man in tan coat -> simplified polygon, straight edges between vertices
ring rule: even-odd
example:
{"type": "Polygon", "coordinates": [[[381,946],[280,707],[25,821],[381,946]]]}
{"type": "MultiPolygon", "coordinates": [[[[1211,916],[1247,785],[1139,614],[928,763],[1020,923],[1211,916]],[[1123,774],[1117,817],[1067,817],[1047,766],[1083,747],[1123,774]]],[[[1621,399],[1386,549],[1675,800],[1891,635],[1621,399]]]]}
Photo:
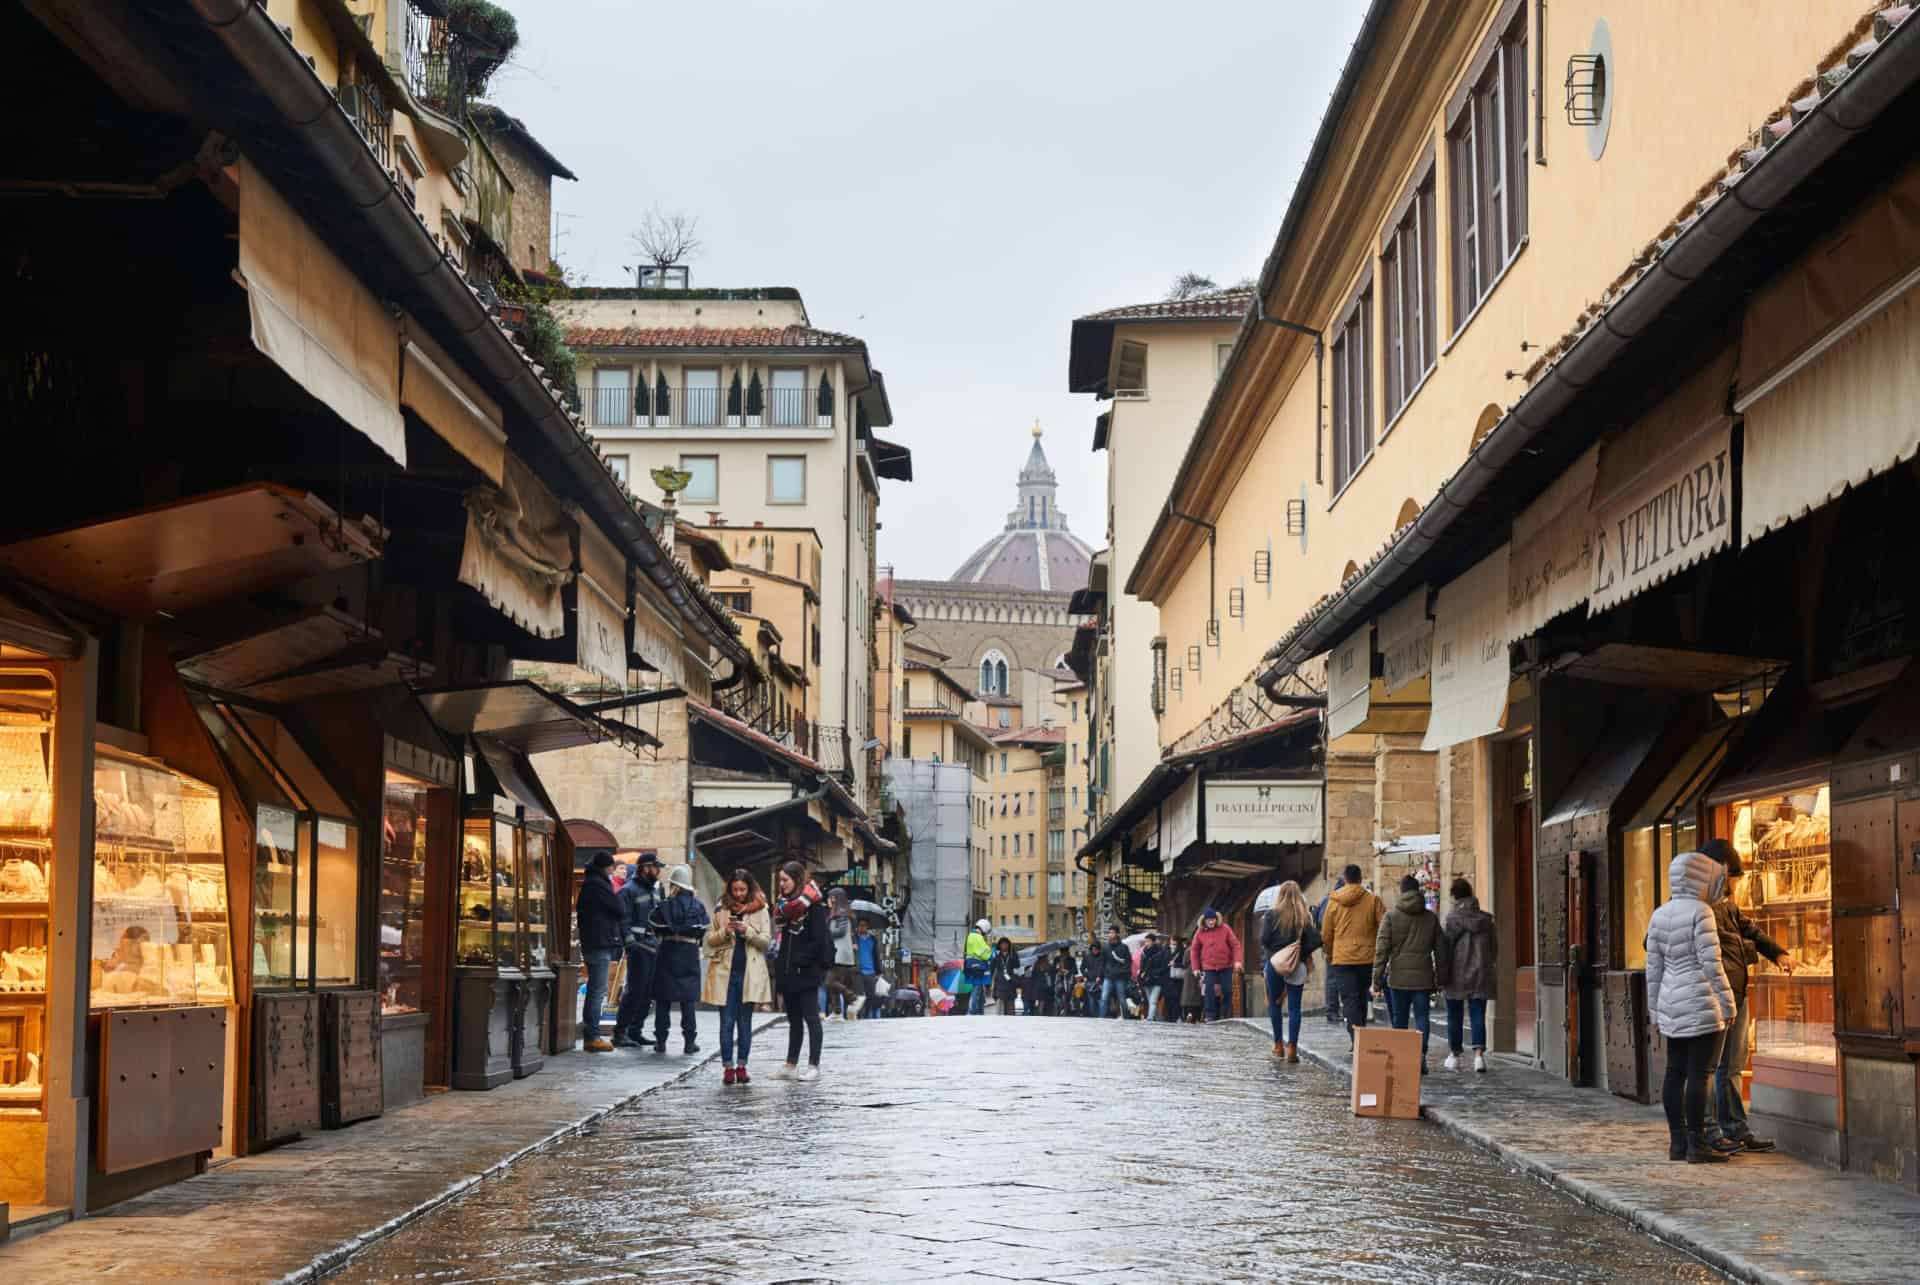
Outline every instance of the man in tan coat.
{"type": "Polygon", "coordinates": [[[1330,895],[1323,918],[1321,933],[1329,969],[1329,980],[1340,1001],[1351,1042],[1353,1028],[1368,1025],[1369,998],[1376,952],[1376,939],[1385,911],[1381,900],[1363,886],[1360,866],[1349,864],[1342,873],[1344,884],[1330,895]]]}

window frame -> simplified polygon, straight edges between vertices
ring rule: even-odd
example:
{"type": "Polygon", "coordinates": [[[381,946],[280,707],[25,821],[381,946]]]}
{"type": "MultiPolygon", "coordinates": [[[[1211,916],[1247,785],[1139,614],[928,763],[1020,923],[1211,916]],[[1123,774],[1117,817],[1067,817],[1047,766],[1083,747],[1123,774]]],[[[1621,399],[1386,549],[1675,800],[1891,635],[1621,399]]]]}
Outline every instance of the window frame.
{"type": "Polygon", "coordinates": [[[688,503],[708,503],[717,504],[719,492],[718,479],[719,455],[710,453],[683,453],[678,456],[677,467],[679,471],[691,473],[696,471],[688,468],[688,461],[712,460],[712,490],[710,495],[699,495],[694,492],[694,479],[690,478],[687,488],[680,497],[688,503]]]}
{"type": "Polygon", "coordinates": [[[812,405],[813,386],[809,378],[810,370],[806,365],[768,366],[766,388],[768,401],[766,423],[772,427],[804,428],[813,427],[812,405]],[[798,411],[782,413],[782,404],[793,399],[780,397],[780,393],[798,393],[798,411]],[[783,375],[799,375],[798,388],[784,389],[780,387],[779,378],[783,375]]]}
{"type": "Polygon", "coordinates": [[[1330,328],[1329,361],[1332,383],[1330,414],[1332,444],[1331,507],[1373,456],[1377,441],[1373,433],[1372,413],[1374,398],[1372,359],[1375,341],[1372,332],[1374,306],[1373,275],[1370,265],[1352,292],[1335,325],[1330,328]],[[1361,447],[1357,462],[1348,460],[1357,443],[1361,447]],[[1356,397],[1360,406],[1357,427],[1352,410],[1356,397]],[[1354,350],[1358,349],[1358,374],[1354,373],[1354,350]]]}
{"type": "Polygon", "coordinates": [[[803,454],[777,454],[769,453],[766,458],[766,501],[769,505],[790,506],[804,506],[807,502],[807,456],[803,454]],[[775,480],[776,466],[784,462],[797,462],[800,470],[800,482],[799,499],[782,499],[776,494],[775,480]]]}
{"type": "Polygon", "coordinates": [[[1122,339],[1116,346],[1114,352],[1114,371],[1112,383],[1112,395],[1115,400],[1147,400],[1150,394],[1150,377],[1148,359],[1148,345],[1144,340],[1122,339]],[[1130,350],[1137,351],[1139,358],[1138,364],[1139,374],[1137,387],[1123,385],[1122,372],[1127,364],[1127,358],[1130,350]]]}
{"type": "Polygon", "coordinates": [[[1444,129],[1447,155],[1451,328],[1448,344],[1469,324],[1529,240],[1529,144],[1528,101],[1539,88],[1530,84],[1526,60],[1533,34],[1520,0],[1508,0],[1494,21],[1449,104],[1444,129]]]}
{"type": "Polygon", "coordinates": [[[1379,270],[1381,292],[1379,297],[1382,426],[1376,443],[1384,441],[1437,364],[1439,345],[1437,318],[1437,257],[1438,177],[1434,145],[1430,142],[1382,233],[1379,270]],[[1413,354],[1409,361],[1409,335],[1413,354]]]}

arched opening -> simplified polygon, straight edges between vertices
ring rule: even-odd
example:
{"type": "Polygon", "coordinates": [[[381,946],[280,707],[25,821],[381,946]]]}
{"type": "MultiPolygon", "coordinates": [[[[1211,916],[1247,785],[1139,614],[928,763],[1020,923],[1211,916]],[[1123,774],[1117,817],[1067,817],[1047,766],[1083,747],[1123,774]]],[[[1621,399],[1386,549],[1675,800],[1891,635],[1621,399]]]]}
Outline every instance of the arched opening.
{"type": "Polygon", "coordinates": [[[1417,518],[1421,507],[1409,497],[1403,503],[1395,520],[1394,533],[1397,534],[1413,523],[1417,518]]]}
{"type": "Polygon", "coordinates": [[[1343,585],[1355,579],[1359,573],[1359,568],[1356,562],[1349,560],[1342,572],[1341,581],[1343,585]]]}
{"type": "Polygon", "coordinates": [[[1483,410],[1478,418],[1469,449],[1476,448],[1504,417],[1504,412],[1499,405],[1490,403],[1483,410]]]}

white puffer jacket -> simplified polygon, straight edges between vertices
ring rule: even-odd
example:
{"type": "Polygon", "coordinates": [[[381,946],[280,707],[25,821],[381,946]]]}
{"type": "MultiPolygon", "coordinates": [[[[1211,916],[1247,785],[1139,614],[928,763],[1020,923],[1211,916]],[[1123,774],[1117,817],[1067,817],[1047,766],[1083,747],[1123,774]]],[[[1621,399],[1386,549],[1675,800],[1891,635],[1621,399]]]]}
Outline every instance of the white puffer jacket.
{"type": "Polygon", "coordinates": [[[1725,868],[1701,852],[1691,851],[1675,856],[1669,871],[1670,900],[1658,907],[1651,917],[1646,936],[1646,977],[1648,998],[1659,1032],[1670,1038],[1688,1038],[1720,1031],[1730,1025],[1737,1007],[1722,964],[1718,927],[1711,906],[1725,888],[1725,868]]]}

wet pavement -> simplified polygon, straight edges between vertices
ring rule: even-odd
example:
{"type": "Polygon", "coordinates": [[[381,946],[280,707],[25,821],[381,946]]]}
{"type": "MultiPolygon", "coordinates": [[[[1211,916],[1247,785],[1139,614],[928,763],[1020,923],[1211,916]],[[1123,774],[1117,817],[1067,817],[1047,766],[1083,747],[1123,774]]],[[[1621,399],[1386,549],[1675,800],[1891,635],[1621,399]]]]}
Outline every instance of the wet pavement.
{"type": "Polygon", "coordinates": [[[1413,1281],[1702,1281],[1720,1279],[1710,1268],[1429,1123],[1353,1118],[1343,1080],[1310,1063],[1279,1065],[1243,1026],[1203,1028],[993,1016],[827,1025],[826,1076],[812,1086],[772,1081],[774,1031],[763,1036],[754,1085],[724,1090],[717,1065],[662,1087],[375,1244],[329,1280],[434,1282],[660,1280],[789,1282],[1051,1280],[1081,1284],[1182,1280],[1413,1281]]]}

